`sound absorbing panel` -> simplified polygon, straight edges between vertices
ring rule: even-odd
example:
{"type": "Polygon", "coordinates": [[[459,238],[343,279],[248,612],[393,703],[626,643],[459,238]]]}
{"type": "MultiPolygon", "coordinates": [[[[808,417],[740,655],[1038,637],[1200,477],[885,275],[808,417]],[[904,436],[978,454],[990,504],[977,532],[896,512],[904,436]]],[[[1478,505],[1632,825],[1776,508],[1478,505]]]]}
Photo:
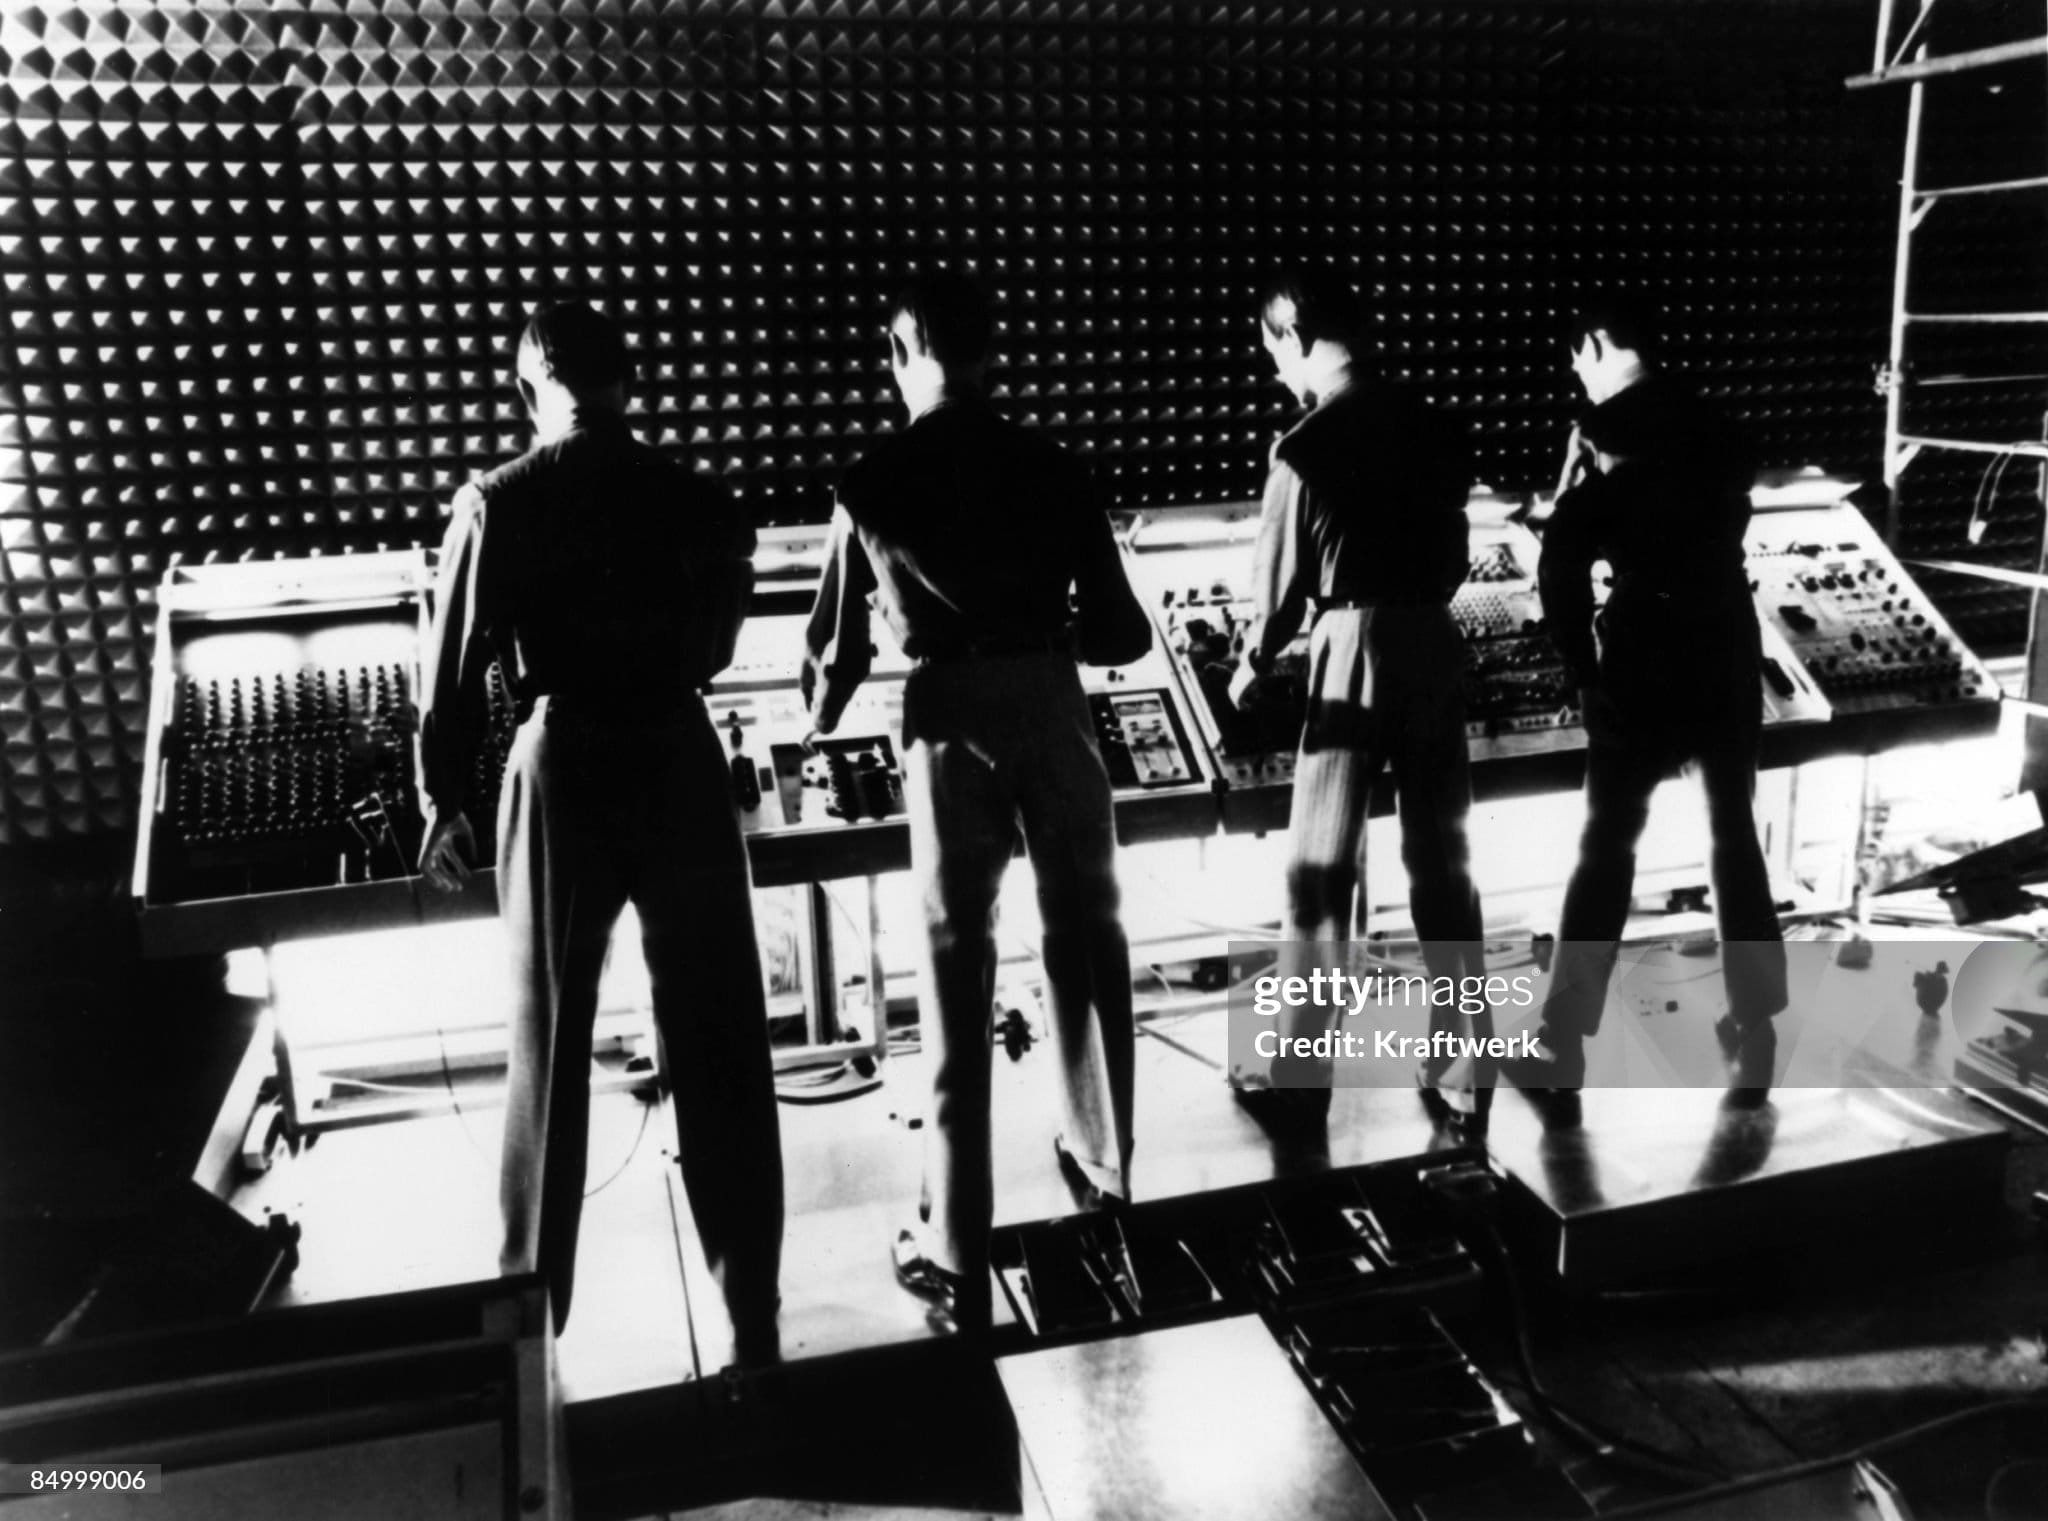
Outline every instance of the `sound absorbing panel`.
{"type": "MultiPolygon", "coordinates": [[[[591,299],[623,320],[641,360],[640,426],[735,487],[762,522],[823,517],[835,470],[892,417],[879,303],[910,263],[941,254],[973,261],[999,290],[1007,403],[1086,451],[1126,505],[1250,494],[1288,406],[1257,343],[1249,295],[1263,269],[1290,253],[1336,257],[1359,274],[1386,360],[1470,421],[1486,479],[1516,489],[1552,479],[1571,401],[1558,324],[1586,285],[1619,276],[1658,282],[1676,317],[1679,355],[1758,423],[1773,461],[1873,470],[1880,411],[1867,380],[1883,349],[1899,112],[1839,87],[1869,54],[1867,2],[1357,0],[588,0],[186,0],[157,4],[60,0],[0,7],[0,842],[128,827],[140,755],[152,586],[169,563],[366,550],[435,541],[452,488],[525,444],[507,353],[525,308],[553,293],[591,299]]],[[[2009,600],[1960,619],[1977,640],[2013,637],[2009,600]]],[[[1951,500],[1928,520],[1937,539],[1968,513],[1951,500]]]]}

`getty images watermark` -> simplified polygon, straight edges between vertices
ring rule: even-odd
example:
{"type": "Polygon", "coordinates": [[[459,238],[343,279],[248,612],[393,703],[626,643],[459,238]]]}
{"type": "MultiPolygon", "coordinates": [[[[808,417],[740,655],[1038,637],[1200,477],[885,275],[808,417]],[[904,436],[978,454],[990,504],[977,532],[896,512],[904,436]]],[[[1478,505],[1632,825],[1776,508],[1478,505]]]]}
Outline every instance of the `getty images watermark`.
{"type": "Polygon", "coordinates": [[[1227,1065],[1233,1083],[1251,1086],[1412,1086],[1420,1066],[1465,1085],[1499,1082],[1501,1065],[1536,1054],[1539,1027],[1582,1031],[1587,1086],[1718,1087],[1728,1082],[1729,1041],[1754,1022],[1769,1019],[1776,1037],[1775,1087],[2037,1087],[2048,1096],[2048,951],[2030,941],[1919,940],[1871,942],[1842,929],[1820,938],[1778,942],[1722,942],[1700,934],[1627,944],[1496,939],[1481,946],[1407,942],[1231,942],[1227,1065]]]}
{"type": "Polygon", "coordinates": [[[1252,1033],[1253,1055],[1270,1062],[1290,1058],[1355,1061],[1364,1055],[1398,1062],[1500,1059],[1538,1054],[1534,1029],[1507,1036],[1485,1033],[1485,1022],[1497,1005],[1528,1009],[1535,1001],[1537,980],[1534,976],[1432,975],[1370,966],[1361,975],[1339,966],[1317,965],[1303,975],[1264,974],[1252,979],[1252,1013],[1269,1022],[1252,1033]],[[1457,1016],[1457,1023],[1435,1020],[1426,1034],[1405,1033],[1395,1027],[1387,1012],[1418,1007],[1457,1016]],[[1281,1029],[1278,1017],[1300,1013],[1292,1029],[1281,1029]],[[1370,1010],[1375,1017],[1350,1027],[1370,1010]]]}

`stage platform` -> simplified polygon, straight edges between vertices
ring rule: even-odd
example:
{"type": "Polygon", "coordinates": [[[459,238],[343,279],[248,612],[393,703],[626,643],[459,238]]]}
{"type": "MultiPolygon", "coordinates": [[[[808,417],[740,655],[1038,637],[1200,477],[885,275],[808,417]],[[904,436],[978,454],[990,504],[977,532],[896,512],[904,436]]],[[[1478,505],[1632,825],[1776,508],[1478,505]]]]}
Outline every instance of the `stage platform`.
{"type": "MultiPolygon", "coordinates": [[[[1890,1230],[1995,1212],[2008,1134],[1987,1114],[1931,1085],[1946,1056],[1936,1045],[1900,1053],[1897,1089],[1785,1089],[1754,1115],[1723,1114],[1714,1089],[1588,1090],[1582,1130],[1550,1133],[1520,1094],[1497,1096],[1490,1147],[1540,1256],[1572,1287],[1605,1287],[1747,1255],[1804,1248],[1863,1224],[1890,1230]]],[[[248,1215],[281,1209],[304,1227],[300,1265],[281,1302],[311,1302],[470,1280],[496,1271],[498,1109],[479,1107],[449,1116],[330,1133],[234,1199],[248,1215]]],[[[924,1305],[895,1284],[888,1250],[897,1228],[914,1218],[920,1179],[926,1078],[916,1051],[887,1060],[881,1088],[839,1103],[781,1106],[788,1212],[783,1281],[783,1354],[794,1362],[931,1339],[924,1305]]],[[[668,1109],[615,1093],[594,1101],[591,1170],[574,1311],[560,1351],[572,1402],[715,1376],[730,1360],[730,1333],[689,1222],[673,1164],[674,1124],[668,1109]]],[[[1136,1193],[1141,1200],[1183,1198],[1444,1148],[1411,1092],[1346,1088],[1334,1094],[1327,1149],[1275,1144],[1231,1098],[1221,1074],[1225,1016],[1218,1011],[1159,1019],[1139,1041],[1136,1193]]],[[[997,1053],[995,1096],[997,1224],[1024,1224],[1074,1213],[1050,1141],[1059,1124],[1053,1053],[1041,1044],[1015,1062],[997,1053]]]]}
{"type": "Polygon", "coordinates": [[[2010,1136],[1980,1111],[1940,1089],[1786,1089],[1760,1111],[1725,1110],[1718,1091],[1698,1089],[1587,1090],[1580,1129],[1546,1130],[1536,1111],[1514,1094],[1502,1096],[1489,1147],[1495,1161],[1513,1179],[1517,1224],[1567,1289],[1674,1287],[1767,1268],[1771,1259],[1812,1256],[1829,1248],[1860,1252],[1889,1235],[1970,1229],[1997,1217],[2010,1136]]]}
{"type": "MultiPolygon", "coordinates": [[[[1714,1283],[1738,1261],[1759,1272],[1771,1259],[1866,1251],[1885,1237],[1967,1229],[1997,1216],[2011,1136],[1983,1107],[1959,1097],[1949,1078],[1961,1045],[1949,1019],[1923,1013],[1914,1000],[1913,975],[1945,948],[1958,964],[1973,940],[1931,936],[1910,940],[1879,936],[1866,946],[1868,964],[1829,974],[1847,980],[1857,1017],[1851,1037],[1788,1014],[1780,1019],[1779,1085],[1761,1110],[1730,1110],[1716,1089],[1671,1087],[1587,1087],[1578,1129],[1547,1130],[1535,1106],[1513,1092],[1499,1095],[1489,1141],[1494,1162],[1512,1179],[1523,1234],[1569,1290],[1714,1283]]],[[[1589,1072],[1650,1069],[1650,1053],[1711,1070],[1714,1020],[1726,1010],[1715,957],[1676,963],[1670,1001],[1614,998],[1590,1050],[1589,1072]]],[[[1834,947],[1801,946],[1833,959],[1834,947]]]]}
{"type": "MultiPolygon", "coordinates": [[[[301,1264],[277,1302],[308,1303],[473,1280],[497,1271],[497,1157],[503,1111],[480,1103],[457,1114],[331,1132],[237,1193],[232,1202],[250,1217],[281,1210],[302,1226],[301,1264]]],[[[574,1402],[717,1375],[730,1359],[730,1331],[682,1204],[671,1112],[617,1092],[593,1098],[589,1188],[580,1243],[576,1300],[560,1350],[566,1395],[574,1402]]],[[[783,1276],[783,1348],[787,1360],[811,1359],[932,1338],[923,1304],[896,1285],[888,1250],[898,1228],[916,1217],[928,1092],[921,1054],[888,1059],[880,1089],[839,1103],[780,1106],[788,1209],[783,1276]]],[[[1230,1097],[1219,1067],[1222,1014],[1163,1019],[1139,1041],[1136,1190],[1142,1199],[1180,1197],[1424,1152],[1441,1144],[1410,1092],[1350,1089],[1336,1095],[1327,1150],[1275,1146],[1230,1097]]],[[[1019,1224],[1071,1215],[1076,1209],[1057,1169],[1051,1138],[1059,1126],[1054,1053],[1042,1043],[1014,1062],[997,1053],[994,1096],[997,1224],[1019,1224]]]]}
{"type": "MultiPolygon", "coordinates": [[[[925,1065],[914,1047],[885,1061],[881,1088],[837,1103],[780,1107],[788,1202],[782,1318],[785,1373],[767,1381],[726,1377],[731,1335],[682,1203],[670,1109],[617,1092],[596,1097],[576,1302],[558,1356],[572,1442],[597,1485],[579,1494],[595,1515],[636,1516],[691,1495],[699,1504],[785,1470],[801,1430],[834,1429],[816,1493],[844,1495],[846,1453],[893,1450],[953,1421],[959,1458],[942,1490],[972,1514],[994,1505],[989,1476],[1012,1472],[1008,1406],[991,1367],[927,1322],[925,1305],[895,1284],[888,1250],[895,1231],[915,1216],[924,1141],[925,1065]]],[[[1882,1246],[1999,1222],[2009,1133],[1994,1117],[1940,1086],[1954,1059],[1944,1023],[1918,1017],[1900,952],[1879,944],[1865,1062],[1892,1087],[1786,1087],[1754,1115],[1724,1115],[1716,1089],[1589,1090],[1579,1130],[1548,1133],[1523,1095],[1497,1095],[1488,1151],[1506,1186],[1508,1237],[1521,1266],[1572,1291],[1671,1286],[1688,1273],[1717,1287],[1777,1282],[1764,1264],[1775,1255],[1845,1248],[1853,1281],[1881,1281],[1898,1256],[1882,1246]]],[[[499,1111],[480,1102],[452,1115],[329,1132],[233,1200],[249,1215],[281,1209],[302,1225],[301,1264],[277,1302],[306,1303],[467,1281],[496,1272],[499,1111]]],[[[1274,1142],[1232,1098],[1223,1080],[1225,1015],[1213,1010],[1157,1018],[1139,1039],[1136,1194],[1188,1222],[1243,1209],[1247,1188],[1452,1149],[1408,1090],[1337,1090],[1325,1146],[1274,1142]]],[[[1041,1043],[1016,1060],[995,1056],[995,1166],[999,1225],[1024,1225],[1074,1214],[1050,1141],[1059,1124],[1054,1052],[1041,1043]]],[[[996,1352],[1032,1346],[1023,1327],[1005,1327],[996,1352]]],[[[899,1498],[893,1479],[875,1498],[899,1498]]]]}
{"type": "Polygon", "coordinates": [[[1018,1428],[1020,1485],[1026,1521],[1229,1521],[1249,1515],[1391,1521],[1394,1516],[1259,1317],[1245,1316],[1026,1353],[999,1360],[998,1373],[1018,1428]]]}

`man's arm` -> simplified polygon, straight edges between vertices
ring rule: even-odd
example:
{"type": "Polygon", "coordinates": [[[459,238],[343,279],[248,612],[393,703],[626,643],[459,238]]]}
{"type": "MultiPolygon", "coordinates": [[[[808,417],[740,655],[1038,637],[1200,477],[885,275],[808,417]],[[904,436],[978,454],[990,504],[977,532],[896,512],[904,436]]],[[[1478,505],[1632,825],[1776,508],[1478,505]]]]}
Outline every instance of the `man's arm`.
{"type": "Polygon", "coordinates": [[[473,483],[458,491],[439,560],[434,611],[422,657],[421,719],[419,728],[418,783],[428,829],[420,866],[436,886],[452,891],[469,873],[455,842],[474,839],[464,811],[469,773],[482,738],[487,717],[484,679],[489,657],[482,592],[484,541],[484,498],[473,483]]]}
{"type": "Polygon", "coordinates": [[[823,576],[806,631],[806,653],[800,677],[800,688],[815,731],[825,735],[835,730],[845,707],[871,667],[872,649],[868,595],[876,586],[872,565],[845,506],[837,505],[833,515],[823,576]]]}
{"type": "Polygon", "coordinates": [[[1439,437],[1433,468],[1432,506],[1439,514],[1433,521],[1437,531],[1434,560],[1439,584],[1448,600],[1462,586],[1470,572],[1470,532],[1468,506],[1474,470],[1473,449],[1469,432],[1451,413],[1436,412],[1439,437]]]}
{"type": "Polygon", "coordinates": [[[1241,691],[1251,675],[1264,672],[1300,631],[1307,614],[1309,592],[1303,559],[1303,515],[1307,485],[1293,468],[1276,458],[1269,474],[1255,549],[1251,585],[1253,616],[1244,642],[1244,661],[1232,690],[1241,691]]]}
{"type": "Polygon", "coordinates": [[[1081,661],[1095,666],[1119,666],[1135,661],[1150,650],[1153,636],[1151,623],[1131,584],[1106,511],[1090,481],[1079,497],[1074,586],[1077,605],[1076,648],[1081,661]]]}
{"type": "Polygon", "coordinates": [[[720,482],[702,478],[712,495],[708,513],[716,526],[703,547],[704,561],[697,567],[701,589],[700,604],[705,636],[697,647],[704,652],[705,665],[700,678],[706,684],[730,666],[750,604],[755,581],[753,558],[758,540],[757,532],[743,509],[720,482]]]}
{"type": "Polygon", "coordinates": [[[1597,473],[1589,475],[1558,496],[1555,509],[1544,531],[1538,567],[1538,586],[1548,633],[1563,660],[1570,681],[1581,688],[1595,684],[1597,676],[1597,654],[1593,631],[1594,601],[1591,583],[1592,566],[1600,556],[1597,528],[1609,482],[1597,473]]]}

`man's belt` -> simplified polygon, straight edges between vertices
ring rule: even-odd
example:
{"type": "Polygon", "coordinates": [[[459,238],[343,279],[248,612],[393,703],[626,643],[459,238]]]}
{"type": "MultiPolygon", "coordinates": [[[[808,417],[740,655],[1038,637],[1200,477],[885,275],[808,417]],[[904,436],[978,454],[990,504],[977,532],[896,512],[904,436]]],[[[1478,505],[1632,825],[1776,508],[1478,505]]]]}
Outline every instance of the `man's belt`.
{"type": "Polygon", "coordinates": [[[1391,591],[1380,594],[1317,596],[1310,599],[1315,613],[1343,610],[1363,610],[1385,608],[1420,610],[1448,606],[1448,599],[1442,596],[1415,592],[1391,591]]]}
{"type": "Polygon", "coordinates": [[[703,711],[702,696],[696,693],[665,690],[644,693],[620,690],[537,694],[519,699],[516,712],[522,723],[536,711],[543,711],[558,718],[619,727],[661,726],[681,720],[703,711]]]}
{"type": "Polygon", "coordinates": [[[922,664],[947,664],[978,660],[1041,655],[1073,656],[1073,642],[1069,633],[1062,631],[1055,635],[989,638],[919,650],[916,659],[922,664]]]}

